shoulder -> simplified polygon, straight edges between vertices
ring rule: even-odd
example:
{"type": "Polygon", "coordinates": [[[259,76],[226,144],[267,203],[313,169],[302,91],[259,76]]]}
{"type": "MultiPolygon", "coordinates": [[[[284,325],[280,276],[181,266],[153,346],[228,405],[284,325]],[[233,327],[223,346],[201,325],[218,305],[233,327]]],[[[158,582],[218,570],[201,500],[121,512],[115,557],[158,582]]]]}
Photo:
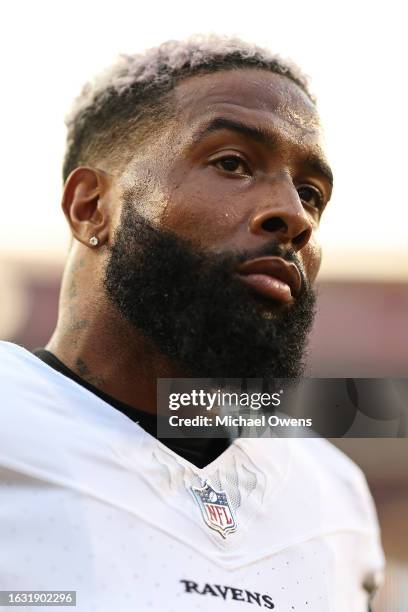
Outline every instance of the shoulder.
{"type": "Polygon", "coordinates": [[[25,399],[30,405],[33,396],[38,398],[40,396],[44,397],[52,391],[54,387],[63,384],[63,377],[26,349],[13,343],[0,341],[0,386],[1,390],[0,399],[0,404],[3,415],[7,407],[13,406],[24,403],[25,399]]]}
{"type": "Polygon", "coordinates": [[[25,471],[26,467],[30,470],[40,463],[44,463],[46,454],[55,450],[54,437],[49,434],[54,425],[53,412],[57,404],[56,399],[57,394],[52,370],[27,350],[18,345],[0,341],[0,465],[20,471],[25,471]]]}
{"type": "Polygon", "coordinates": [[[23,347],[7,342],[0,342],[0,455],[7,448],[10,456],[27,448],[34,449],[51,444],[51,440],[61,441],[65,430],[74,427],[79,406],[83,404],[83,397],[86,392],[81,387],[46,364],[23,347]]]}
{"type": "Polygon", "coordinates": [[[373,533],[379,533],[378,521],[374,504],[364,473],[352,460],[330,442],[324,439],[316,438],[291,440],[294,470],[299,471],[302,465],[304,477],[304,486],[309,486],[310,490],[314,490],[323,507],[332,518],[336,516],[343,522],[351,527],[355,526],[373,533]]]}
{"type": "Polygon", "coordinates": [[[101,466],[106,465],[107,457],[112,458],[114,452],[111,448],[118,439],[119,444],[133,422],[92,393],[46,364],[22,347],[0,341],[0,468],[7,467],[21,473],[32,474],[39,478],[58,480],[74,472],[78,474],[85,471],[84,464],[90,473],[89,465],[99,462],[101,466]]]}
{"type": "Polygon", "coordinates": [[[362,470],[346,455],[333,444],[327,440],[322,438],[299,438],[297,439],[291,439],[291,444],[292,454],[296,461],[307,461],[308,464],[314,465],[322,476],[342,482],[361,482],[364,477],[362,470]]]}
{"type": "Polygon", "coordinates": [[[14,428],[17,438],[23,430],[29,430],[34,422],[40,424],[42,420],[50,410],[51,406],[56,407],[60,403],[55,400],[61,397],[60,391],[64,384],[64,377],[45,364],[32,353],[20,346],[7,342],[0,342],[0,434],[10,428],[14,428]]]}
{"type": "Polygon", "coordinates": [[[12,365],[19,363],[23,360],[25,356],[30,354],[27,350],[20,346],[16,344],[10,342],[4,341],[0,341],[0,375],[2,376],[5,370],[6,370],[12,365]]]}
{"type": "Polygon", "coordinates": [[[318,514],[327,531],[358,534],[356,541],[362,550],[355,551],[355,555],[364,559],[364,564],[377,572],[382,572],[384,565],[384,554],[382,550],[380,528],[375,505],[365,475],[359,466],[333,444],[327,440],[317,438],[292,441],[301,443],[294,445],[294,465],[301,463],[308,466],[309,479],[306,483],[313,491],[310,481],[315,481],[316,504],[319,508],[318,514]]]}
{"type": "Polygon", "coordinates": [[[28,377],[35,379],[39,376],[43,377],[49,368],[33,354],[21,346],[10,342],[0,341],[0,378],[2,389],[12,386],[28,377]]]}
{"type": "Polygon", "coordinates": [[[327,440],[319,438],[268,438],[246,440],[243,446],[248,454],[263,471],[270,482],[275,479],[278,471],[281,490],[280,496],[286,503],[298,508],[309,508],[308,519],[309,523],[317,521],[329,530],[348,529],[378,533],[378,523],[374,504],[363,472],[352,460],[327,440]]]}
{"type": "Polygon", "coordinates": [[[14,405],[20,395],[24,395],[28,386],[36,383],[41,377],[41,364],[38,359],[27,350],[22,347],[12,343],[0,341],[0,387],[1,391],[0,398],[0,405],[3,412],[6,406],[14,405]]]}
{"type": "Polygon", "coordinates": [[[361,469],[346,455],[329,441],[321,438],[299,438],[290,440],[292,458],[295,465],[304,465],[311,477],[318,480],[327,485],[330,483],[339,488],[345,488],[356,493],[367,488],[366,479],[361,469]]]}
{"type": "Polygon", "coordinates": [[[344,546],[361,558],[361,567],[381,570],[384,562],[380,538],[380,532],[374,504],[363,472],[353,461],[327,440],[316,438],[266,438],[262,439],[247,439],[240,445],[264,475],[267,485],[263,501],[263,512],[266,520],[262,538],[268,537],[275,547],[318,539],[340,556],[344,546]],[[277,536],[275,525],[281,525],[277,536]],[[267,530],[273,516],[272,529],[267,530]]]}

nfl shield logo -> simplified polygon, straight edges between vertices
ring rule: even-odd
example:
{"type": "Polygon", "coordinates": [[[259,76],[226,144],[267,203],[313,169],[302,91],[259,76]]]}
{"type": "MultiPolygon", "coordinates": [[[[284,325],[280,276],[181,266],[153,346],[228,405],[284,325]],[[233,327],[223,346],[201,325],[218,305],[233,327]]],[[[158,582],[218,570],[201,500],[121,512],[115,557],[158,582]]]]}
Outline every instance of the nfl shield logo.
{"type": "Polygon", "coordinates": [[[207,481],[203,488],[191,487],[194,496],[201,510],[203,518],[208,527],[215,530],[225,539],[227,534],[236,530],[236,522],[225,491],[215,491],[207,481]]]}

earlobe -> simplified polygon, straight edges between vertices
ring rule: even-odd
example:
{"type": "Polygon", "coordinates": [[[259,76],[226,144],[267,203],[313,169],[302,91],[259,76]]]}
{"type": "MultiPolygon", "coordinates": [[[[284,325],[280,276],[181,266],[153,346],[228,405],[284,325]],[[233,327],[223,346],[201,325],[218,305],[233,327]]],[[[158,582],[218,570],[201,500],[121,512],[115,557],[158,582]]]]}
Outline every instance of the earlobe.
{"type": "Polygon", "coordinates": [[[89,244],[94,247],[98,246],[99,244],[99,240],[97,236],[92,236],[89,240],[89,244]]]}
{"type": "Polygon", "coordinates": [[[65,184],[62,202],[62,207],[74,237],[88,247],[95,246],[90,238],[97,237],[98,245],[102,245],[108,238],[109,212],[108,202],[110,183],[109,177],[105,172],[89,167],[77,167],[69,176],[65,184]]]}

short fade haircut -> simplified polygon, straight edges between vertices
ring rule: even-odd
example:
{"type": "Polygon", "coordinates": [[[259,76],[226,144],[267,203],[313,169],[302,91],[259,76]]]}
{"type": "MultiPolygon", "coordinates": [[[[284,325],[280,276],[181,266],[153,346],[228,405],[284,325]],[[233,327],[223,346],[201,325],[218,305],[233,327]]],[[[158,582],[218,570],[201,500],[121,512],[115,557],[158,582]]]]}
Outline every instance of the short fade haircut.
{"type": "Polygon", "coordinates": [[[186,41],[169,41],[142,54],[130,55],[121,55],[111,67],[84,87],[66,119],[67,130],[67,144],[63,167],[64,182],[75,167],[82,165],[92,165],[108,159],[111,165],[116,160],[124,161],[123,157],[130,139],[137,132],[141,140],[163,124],[171,116],[170,91],[182,80],[194,75],[245,68],[264,69],[287,77],[299,86],[314,104],[315,100],[309,90],[307,78],[294,63],[283,59],[267,50],[235,38],[212,36],[194,36],[186,41]]]}

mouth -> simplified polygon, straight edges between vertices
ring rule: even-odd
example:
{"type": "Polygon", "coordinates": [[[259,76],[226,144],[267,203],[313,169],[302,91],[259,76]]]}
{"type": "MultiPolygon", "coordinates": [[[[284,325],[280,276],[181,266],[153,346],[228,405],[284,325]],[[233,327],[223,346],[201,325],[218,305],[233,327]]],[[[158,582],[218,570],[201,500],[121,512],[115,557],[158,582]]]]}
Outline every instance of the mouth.
{"type": "Polygon", "coordinates": [[[273,301],[287,304],[291,302],[299,295],[302,284],[302,279],[299,271],[297,267],[294,263],[285,261],[283,258],[274,256],[258,258],[246,261],[237,270],[238,276],[246,285],[259,295],[273,301]]]}

